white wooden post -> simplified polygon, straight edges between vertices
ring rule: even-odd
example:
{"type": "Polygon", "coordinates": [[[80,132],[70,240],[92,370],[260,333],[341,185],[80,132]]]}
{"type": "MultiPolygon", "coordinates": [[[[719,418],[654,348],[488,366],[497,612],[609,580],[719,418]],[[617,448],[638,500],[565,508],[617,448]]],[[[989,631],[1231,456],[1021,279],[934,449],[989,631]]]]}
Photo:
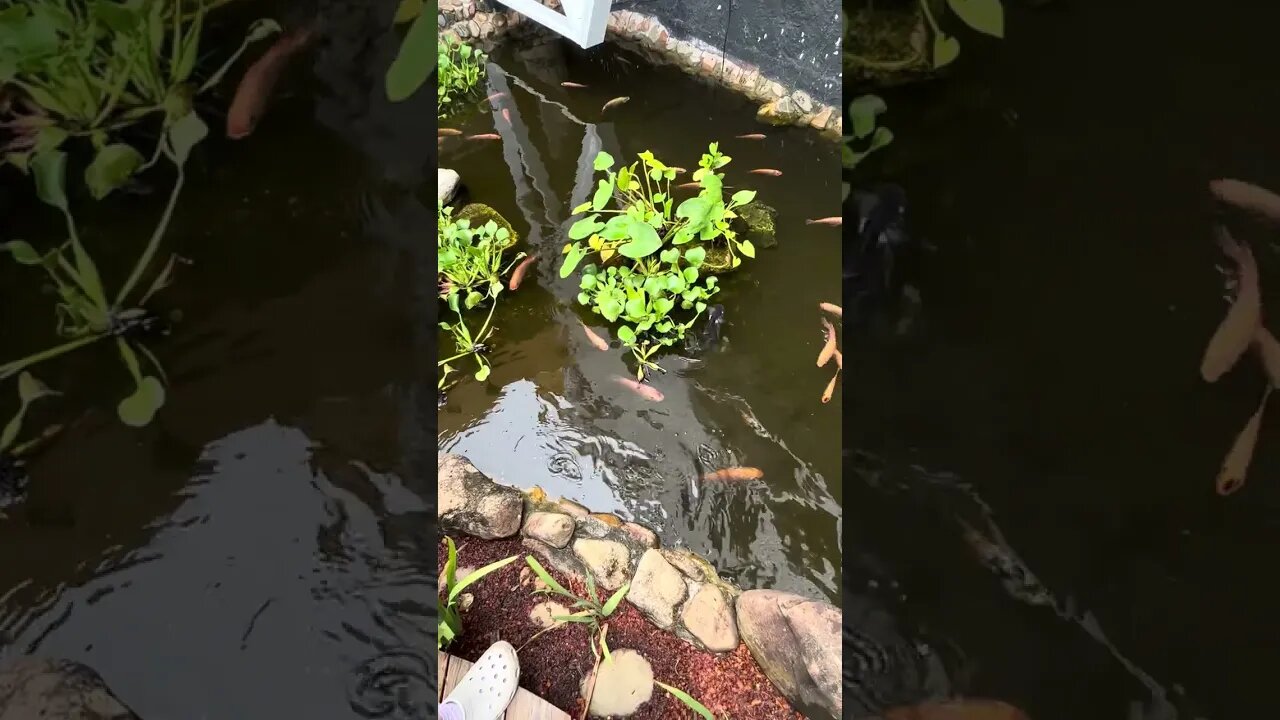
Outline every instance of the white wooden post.
{"type": "Polygon", "coordinates": [[[555,12],[537,0],[496,0],[505,5],[585,48],[590,48],[603,42],[613,0],[560,0],[565,13],[555,12]]]}

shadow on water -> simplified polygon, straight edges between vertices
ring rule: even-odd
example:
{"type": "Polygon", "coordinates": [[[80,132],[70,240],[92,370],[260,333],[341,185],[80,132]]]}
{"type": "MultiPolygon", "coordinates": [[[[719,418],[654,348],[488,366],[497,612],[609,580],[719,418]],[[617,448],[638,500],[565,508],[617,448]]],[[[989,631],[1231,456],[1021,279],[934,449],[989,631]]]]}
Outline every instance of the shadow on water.
{"type": "MultiPolygon", "coordinates": [[[[916,279],[925,312],[912,331],[901,337],[866,337],[851,343],[853,415],[847,493],[845,608],[858,645],[891,648],[889,664],[913,668],[911,696],[936,691],[1007,698],[1038,720],[1155,720],[1256,717],[1273,714],[1270,672],[1280,661],[1275,618],[1280,592],[1267,571],[1280,533],[1274,417],[1267,419],[1247,487],[1227,499],[1214,494],[1214,477],[1231,442],[1255,407],[1265,379],[1251,356],[1216,386],[1202,382],[1196,366],[1225,308],[1207,183],[1225,175],[1280,188],[1280,157],[1270,140],[1280,119],[1266,39],[1280,16],[1272,6],[1216,8],[1209,17],[1186,4],[1166,6],[1154,33],[1147,8],[1131,4],[1055,3],[1037,13],[1010,2],[1008,38],[999,44],[968,39],[954,78],[885,94],[896,142],[858,170],[864,178],[894,180],[907,187],[914,233],[933,248],[916,279]],[[861,603],[871,607],[864,622],[850,609],[861,603]]],[[[845,660],[854,710],[899,690],[873,678],[885,656],[869,650],[845,660]]],[[[1264,305],[1275,297],[1276,235],[1233,215],[1232,231],[1253,241],[1263,269],[1264,305]]]]}
{"type": "Polygon", "coordinates": [[[442,164],[459,171],[473,201],[488,203],[509,219],[538,261],[517,293],[504,295],[494,318],[493,373],[484,384],[469,377],[475,366],[462,364],[462,379],[441,411],[440,449],[467,455],[478,468],[501,481],[576,500],[599,512],[614,512],[656,528],[669,545],[687,545],[747,587],[767,586],[835,600],[840,556],[839,400],[823,406],[818,399],[831,374],[812,365],[822,342],[817,303],[838,300],[838,229],[805,225],[805,219],[834,215],[840,196],[835,146],[807,129],[773,129],[764,143],[733,139],[735,135],[762,132],[750,103],[692,80],[676,71],[649,67],[635,56],[606,44],[587,53],[554,41],[503,47],[492,56],[484,95],[504,94],[446,122],[468,134],[498,132],[501,143],[450,139],[442,148],[442,164]],[[667,373],[651,378],[666,400],[656,404],[638,398],[613,380],[629,374],[628,352],[616,346],[602,353],[588,343],[579,321],[612,338],[605,322],[577,304],[577,277],[560,280],[558,273],[572,208],[587,200],[595,187],[591,162],[601,149],[627,165],[646,148],[666,163],[694,169],[708,143],[717,141],[733,161],[726,169],[728,187],[758,189],[760,200],[778,209],[778,244],[723,279],[724,291],[714,299],[727,308],[726,346],[695,358],[675,351],[660,360],[667,373]],[[757,484],[702,484],[699,474],[736,465],[760,467],[766,478],[757,484]],[[752,167],[782,170],[779,179],[747,174],[752,167]],[[605,102],[623,94],[631,101],[602,114],[605,102]],[[587,89],[565,89],[563,81],[585,84],[587,89]]]}
{"type": "MultiPolygon", "coordinates": [[[[151,344],[171,379],[167,405],[149,428],[130,431],[115,418],[115,404],[126,391],[127,374],[109,349],[84,351],[36,368],[37,375],[67,397],[36,406],[31,425],[76,421],[31,467],[30,497],[0,522],[0,658],[32,653],[73,658],[93,667],[145,718],[417,718],[434,702],[435,540],[430,440],[436,424],[428,360],[434,353],[429,237],[434,213],[416,195],[427,195],[426,171],[435,160],[426,132],[434,112],[428,92],[396,107],[383,97],[382,77],[400,41],[389,25],[395,4],[346,1],[314,4],[329,20],[324,41],[289,73],[270,112],[252,138],[234,143],[221,139],[222,117],[206,116],[212,134],[194,155],[166,248],[193,260],[157,301],[183,314],[171,337],[151,344]]],[[[117,284],[160,213],[163,191],[145,198],[73,199],[78,221],[109,282],[117,284]]],[[[0,332],[8,356],[51,344],[54,311],[32,271],[0,262],[0,332]]],[[[34,200],[27,179],[4,174],[18,209],[0,239],[21,237],[42,243],[61,235],[57,218],[34,200]]],[[[271,15],[274,8],[255,3],[246,16],[271,15]]],[[[12,382],[3,388],[7,415],[12,382]]],[[[303,16],[291,8],[276,17],[303,16]]]]}

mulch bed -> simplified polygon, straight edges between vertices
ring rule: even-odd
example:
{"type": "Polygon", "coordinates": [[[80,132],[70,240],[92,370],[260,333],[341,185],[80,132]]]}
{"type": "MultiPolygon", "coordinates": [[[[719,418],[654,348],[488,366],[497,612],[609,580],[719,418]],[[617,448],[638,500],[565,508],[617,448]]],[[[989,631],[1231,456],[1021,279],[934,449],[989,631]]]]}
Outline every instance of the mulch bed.
{"type": "MultiPolygon", "coordinates": [[[[525,648],[524,643],[540,629],[529,617],[532,607],[548,599],[569,606],[572,601],[556,596],[533,594],[531,586],[520,586],[520,570],[527,566],[521,558],[465,589],[474,595],[473,605],[462,615],[463,633],[446,649],[450,654],[474,662],[495,640],[504,639],[519,649],[521,670],[520,685],[578,719],[583,707],[579,684],[594,668],[594,657],[589,644],[589,627],[569,625],[545,632],[525,648]]],[[[637,609],[624,600],[608,621],[608,644],[611,652],[630,647],[644,656],[652,665],[655,679],[690,693],[717,716],[736,720],[803,720],[803,716],[794,711],[762,672],[744,643],[723,656],[707,653],[652,625],[637,609]]],[[[462,537],[458,561],[459,567],[478,568],[508,556],[533,554],[517,539],[490,541],[462,537]]],[[[630,717],[639,720],[698,717],[690,709],[655,684],[654,696],[630,717]]],[[[586,586],[548,567],[548,571],[565,587],[586,598],[586,586]]],[[[438,563],[442,570],[447,560],[447,548],[442,540],[438,546],[438,563]]],[[[610,594],[601,589],[602,601],[610,594]]]]}

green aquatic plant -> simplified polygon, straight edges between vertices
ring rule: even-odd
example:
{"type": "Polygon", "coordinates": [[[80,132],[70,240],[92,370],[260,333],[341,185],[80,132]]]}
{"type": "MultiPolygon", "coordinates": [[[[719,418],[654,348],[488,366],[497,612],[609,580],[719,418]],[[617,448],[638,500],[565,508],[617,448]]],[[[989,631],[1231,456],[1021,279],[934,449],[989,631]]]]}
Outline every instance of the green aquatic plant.
{"type": "Polygon", "coordinates": [[[238,49],[202,83],[195,78],[207,8],[203,3],[177,0],[0,0],[0,86],[10,90],[6,127],[14,134],[1,151],[5,161],[26,172],[33,155],[59,149],[73,138],[87,139],[96,154],[85,171],[85,180],[93,196],[100,199],[158,160],[164,140],[163,128],[190,114],[194,98],[216,86],[249,44],[281,29],[273,20],[258,20],[252,25],[238,49]],[[158,141],[149,159],[132,146],[113,137],[153,115],[164,117],[158,141]]]}
{"type": "Polygon", "coordinates": [[[438,625],[438,650],[442,649],[463,632],[463,627],[459,611],[459,599],[463,590],[472,584],[518,559],[519,555],[514,555],[479,568],[460,580],[456,578],[457,562],[457,550],[453,540],[446,536],[447,549],[448,555],[442,579],[444,598],[444,602],[440,603],[438,625]]]}
{"type": "Polygon", "coordinates": [[[436,72],[439,55],[437,27],[437,1],[400,0],[394,20],[395,24],[411,23],[395,58],[385,75],[385,88],[388,98],[395,103],[408,98],[422,86],[436,72]]]}
{"type": "Polygon", "coordinates": [[[486,341],[494,333],[491,324],[496,303],[491,304],[485,320],[479,331],[472,335],[460,311],[456,311],[457,321],[453,323],[439,322],[440,328],[451,334],[456,345],[456,354],[448,358],[438,361],[438,369],[453,370],[449,363],[471,355],[478,365],[474,376],[477,381],[484,382],[491,372],[491,366],[485,355],[490,351],[486,341]]]}
{"type": "Polygon", "coordinates": [[[28,372],[24,372],[19,375],[18,384],[19,407],[16,413],[5,425],[0,433],[0,457],[15,457],[21,455],[28,446],[34,444],[38,439],[25,444],[17,444],[29,406],[41,398],[60,394],[50,389],[28,372]]]}
{"type": "Polygon", "coordinates": [[[0,245],[20,264],[42,268],[52,281],[61,300],[55,308],[58,334],[68,340],[58,346],[0,365],[0,380],[27,368],[102,340],[113,338],[136,387],[116,408],[121,421],[134,427],[146,426],[165,402],[164,372],[155,356],[129,331],[133,322],[147,313],[142,309],[153,294],[170,284],[176,256],[170,260],[139,299],[132,294],[151,266],[170,221],[184,181],[184,166],[193,147],[207,135],[207,127],[193,111],[168,127],[163,137],[162,152],[176,166],[177,176],[161,218],[128,276],[113,299],[109,298],[93,258],[82,243],[67,198],[65,187],[66,154],[58,149],[41,152],[31,162],[39,199],[62,212],[69,241],[42,254],[26,241],[16,240],[0,245]],[[143,373],[137,352],[142,352],[160,377],[143,373]]]}
{"type": "Polygon", "coordinates": [[[479,226],[473,227],[469,218],[452,218],[453,208],[438,205],[438,246],[437,250],[439,294],[455,312],[473,308],[488,299],[496,299],[503,289],[501,276],[507,274],[526,253],[520,253],[504,265],[504,255],[516,243],[511,231],[491,219],[479,226]]]}
{"type": "MultiPolygon", "coordinates": [[[[886,104],[880,97],[873,95],[864,95],[854,99],[848,107],[853,132],[852,136],[844,136],[841,150],[843,167],[850,170],[855,168],[869,155],[876,150],[892,142],[894,136],[891,130],[878,124],[878,116],[887,110],[886,104]],[[854,150],[855,144],[862,149],[854,150]]],[[[843,183],[844,198],[847,199],[850,189],[849,183],[843,183]]]]}
{"type": "Polygon", "coordinates": [[[600,261],[583,266],[578,302],[612,323],[622,322],[616,333],[638,362],[637,376],[643,380],[646,369],[660,369],[651,358],[657,351],[680,340],[707,307],[707,300],[719,290],[716,278],[704,272],[712,254],[723,260],[717,264],[724,269],[737,269],[744,257],[755,258],[755,249],[750,240],[739,238],[732,225],[736,209],[755,201],[756,191],[740,190],[724,201],[723,174],[715,172],[732,161],[712,142],[692,177],[699,186],[698,195],[675,205],[670,184],[682,170],[665,165],[648,150],[638,154],[639,162],[614,170],[615,159],[604,151],[594,159],[594,170],[606,172],[606,179],[599,180],[593,199],[573,209],[573,214],[590,212],[571,226],[559,277],[566,278],[591,254],[600,261]],[[673,313],[678,309],[695,313],[682,321],[673,313]],[[613,216],[602,223],[602,215],[613,216]],[[614,202],[618,209],[606,209],[614,202]]]}
{"type": "MultiPolygon", "coordinates": [[[[953,62],[959,55],[961,47],[957,38],[946,33],[937,19],[935,9],[949,8],[950,12],[972,29],[996,38],[1004,38],[1004,14],[1002,0],[919,0],[919,8],[929,28],[932,39],[929,58],[933,68],[940,68],[953,62]]],[[[892,71],[910,68],[922,59],[920,50],[915,50],[906,57],[886,59],[872,59],[846,49],[843,54],[845,62],[852,65],[892,71]]],[[[846,48],[858,46],[851,34],[849,21],[842,5],[843,36],[846,48]]]]}
{"type": "Polygon", "coordinates": [[[437,77],[437,103],[438,113],[443,114],[453,102],[474,92],[479,85],[484,73],[484,63],[487,56],[482,52],[452,37],[446,37],[445,41],[439,45],[437,77]]]}

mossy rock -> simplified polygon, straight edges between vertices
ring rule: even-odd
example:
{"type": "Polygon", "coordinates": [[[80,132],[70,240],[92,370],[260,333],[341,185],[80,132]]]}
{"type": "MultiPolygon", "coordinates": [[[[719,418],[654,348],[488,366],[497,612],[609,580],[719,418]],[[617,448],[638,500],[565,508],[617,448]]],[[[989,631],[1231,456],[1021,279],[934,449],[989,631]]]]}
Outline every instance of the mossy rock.
{"type": "Polygon", "coordinates": [[[849,35],[845,41],[848,50],[844,59],[845,79],[856,92],[904,84],[936,77],[940,72],[933,67],[930,53],[928,24],[918,3],[913,1],[904,7],[855,11],[849,17],[849,35]]]}
{"type": "Polygon", "coordinates": [[[758,121],[777,127],[785,127],[799,124],[802,118],[806,117],[806,113],[789,97],[784,97],[764,104],[757,111],[756,117],[758,121]]]}
{"type": "Polygon", "coordinates": [[[519,236],[508,221],[499,213],[491,207],[482,203],[470,203],[453,213],[453,220],[468,219],[472,228],[481,226],[492,220],[500,227],[506,228],[510,234],[510,241],[508,247],[516,245],[519,240],[519,236]]]}
{"type": "Polygon", "coordinates": [[[759,202],[753,202],[734,210],[738,217],[734,221],[734,229],[742,239],[750,240],[756,248],[766,249],[776,247],[777,243],[776,232],[776,223],[777,211],[772,207],[759,202]]]}
{"type": "Polygon", "coordinates": [[[728,272],[732,269],[730,253],[726,247],[714,245],[702,245],[706,250],[706,254],[702,265],[700,268],[700,273],[710,275],[719,275],[728,272]]]}

